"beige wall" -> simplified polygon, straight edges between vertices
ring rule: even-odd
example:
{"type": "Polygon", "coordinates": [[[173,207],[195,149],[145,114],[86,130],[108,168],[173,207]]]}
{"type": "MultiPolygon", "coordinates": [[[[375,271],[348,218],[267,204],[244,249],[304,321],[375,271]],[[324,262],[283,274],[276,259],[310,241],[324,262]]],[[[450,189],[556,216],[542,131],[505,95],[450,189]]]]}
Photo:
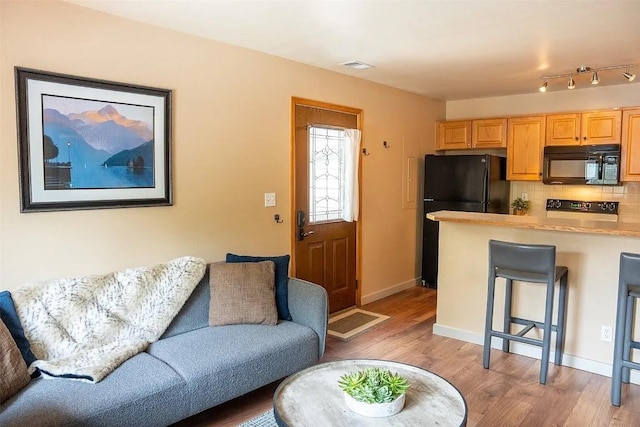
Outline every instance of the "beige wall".
{"type": "Polygon", "coordinates": [[[583,89],[565,90],[553,92],[483,98],[447,102],[446,113],[447,120],[470,118],[497,117],[502,116],[560,112],[635,106],[640,106],[640,82],[636,82],[610,86],[592,87],[583,89]]]}
{"type": "Polygon", "coordinates": [[[375,298],[414,281],[419,276],[421,208],[405,209],[402,202],[403,149],[420,157],[433,149],[433,121],[445,117],[445,103],[271,56],[118,18],[61,2],[1,2],[0,7],[0,157],[0,289],[12,289],[27,281],[104,272],[125,267],[146,265],[186,254],[200,256],[210,261],[221,260],[227,251],[254,254],[290,253],[290,100],[294,96],[364,109],[363,142],[372,154],[362,160],[362,291],[364,298],[375,298]],[[13,66],[172,89],[173,101],[174,206],[20,214],[19,200],[13,66]],[[277,208],[263,208],[264,192],[277,192],[277,208]],[[277,212],[286,222],[277,225],[272,219],[277,212]],[[382,148],[382,140],[390,142],[391,149],[382,148]]]}

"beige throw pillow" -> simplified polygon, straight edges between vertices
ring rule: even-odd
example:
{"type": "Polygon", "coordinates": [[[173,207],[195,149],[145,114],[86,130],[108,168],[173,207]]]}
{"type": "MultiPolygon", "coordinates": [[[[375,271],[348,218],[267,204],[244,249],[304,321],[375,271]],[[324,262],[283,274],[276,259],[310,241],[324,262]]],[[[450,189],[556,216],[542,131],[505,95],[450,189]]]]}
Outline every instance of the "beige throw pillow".
{"type": "Polygon", "coordinates": [[[0,319],[0,405],[8,400],[29,383],[30,379],[26,364],[16,344],[9,331],[0,319]]]}
{"type": "Polygon", "coordinates": [[[209,326],[216,326],[234,324],[259,324],[276,325],[278,318],[275,297],[275,265],[271,260],[262,262],[238,263],[230,263],[220,262],[211,264],[210,271],[210,287],[211,293],[209,313],[209,326]]]}

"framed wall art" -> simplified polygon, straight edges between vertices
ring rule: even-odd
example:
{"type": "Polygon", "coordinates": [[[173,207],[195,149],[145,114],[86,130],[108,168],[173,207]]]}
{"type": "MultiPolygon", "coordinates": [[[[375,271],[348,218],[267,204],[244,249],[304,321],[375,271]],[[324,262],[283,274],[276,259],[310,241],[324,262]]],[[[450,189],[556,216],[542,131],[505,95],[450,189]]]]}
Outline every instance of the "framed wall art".
{"type": "Polygon", "coordinates": [[[18,114],[19,163],[21,203],[21,212],[131,207],[138,206],[164,206],[172,204],[171,139],[171,90],[153,88],[66,75],[16,67],[15,71],[18,114]]]}

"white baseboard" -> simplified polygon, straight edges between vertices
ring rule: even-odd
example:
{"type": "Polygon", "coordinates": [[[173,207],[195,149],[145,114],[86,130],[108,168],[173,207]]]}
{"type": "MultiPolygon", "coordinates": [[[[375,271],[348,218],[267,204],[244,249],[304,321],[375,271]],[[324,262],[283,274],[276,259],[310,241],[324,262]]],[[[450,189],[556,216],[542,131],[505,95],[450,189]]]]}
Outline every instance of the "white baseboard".
{"type": "MultiPolygon", "coordinates": [[[[609,377],[612,375],[612,364],[582,358],[565,353],[563,357],[563,366],[566,366],[609,377]]],[[[435,323],[433,327],[433,334],[481,345],[483,345],[484,339],[484,335],[468,331],[442,325],[435,323]]],[[[541,358],[541,348],[520,343],[512,342],[511,348],[511,352],[516,354],[539,359],[541,358]]],[[[640,384],[640,373],[636,370],[631,370],[630,382],[636,384],[640,384]]],[[[492,348],[502,349],[502,339],[493,336],[491,344],[492,348]]],[[[555,352],[551,350],[550,360],[553,361],[555,352]]]]}
{"type": "Polygon", "coordinates": [[[367,295],[363,295],[361,298],[361,305],[367,304],[378,300],[397,293],[410,288],[414,286],[419,285],[421,282],[420,278],[417,278],[401,283],[367,295]]]}

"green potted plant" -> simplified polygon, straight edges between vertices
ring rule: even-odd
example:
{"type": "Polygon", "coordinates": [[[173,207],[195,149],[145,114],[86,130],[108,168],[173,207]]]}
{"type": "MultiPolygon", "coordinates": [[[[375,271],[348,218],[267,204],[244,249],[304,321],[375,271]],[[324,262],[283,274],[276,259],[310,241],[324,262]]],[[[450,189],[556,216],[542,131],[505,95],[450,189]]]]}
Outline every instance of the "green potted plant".
{"type": "Polygon", "coordinates": [[[513,210],[514,215],[526,215],[530,208],[530,201],[526,200],[521,197],[517,197],[512,201],[511,206],[513,210]]]}
{"type": "Polygon", "coordinates": [[[384,417],[394,415],[401,411],[404,405],[406,392],[409,387],[407,379],[386,369],[378,367],[372,367],[343,375],[338,382],[339,387],[344,391],[344,396],[347,407],[359,414],[370,417],[384,417]]]}

